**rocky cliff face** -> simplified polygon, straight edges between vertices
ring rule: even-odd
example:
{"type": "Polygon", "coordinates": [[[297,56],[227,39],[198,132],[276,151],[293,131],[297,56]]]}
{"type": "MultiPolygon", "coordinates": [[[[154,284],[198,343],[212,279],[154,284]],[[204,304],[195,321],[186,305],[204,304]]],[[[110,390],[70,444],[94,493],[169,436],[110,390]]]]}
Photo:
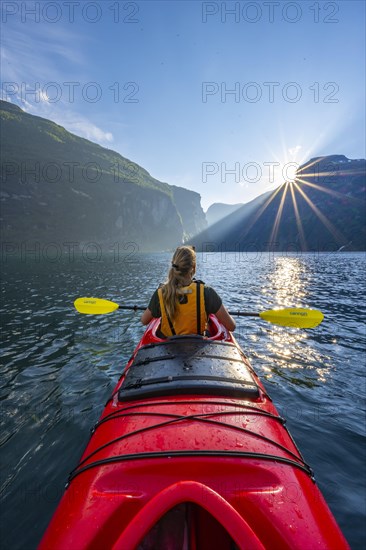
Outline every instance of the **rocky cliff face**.
{"type": "Polygon", "coordinates": [[[184,241],[187,242],[194,236],[203,231],[207,226],[207,221],[200,202],[200,195],[196,192],[175,186],[171,186],[173,194],[173,199],[177,209],[181,217],[182,223],[184,230],[184,241]]]}
{"type": "Polygon", "coordinates": [[[132,242],[137,250],[162,250],[172,248],[183,242],[185,236],[199,232],[203,227],[199,194],[170,186],[153,178],[146,170],[115,152],[69,133],[63,128],[46,119],[27,114],[18,107],[2,100],[0,104],[2,154],[1,161],[1,214],[0,221],[3,241],[19,244],[25,242],[56,243],[60,246],[65,242],[75,243],[75,249],[93,241],[104,250],[113,249],[117,243],[123,247],[132,242]]]}

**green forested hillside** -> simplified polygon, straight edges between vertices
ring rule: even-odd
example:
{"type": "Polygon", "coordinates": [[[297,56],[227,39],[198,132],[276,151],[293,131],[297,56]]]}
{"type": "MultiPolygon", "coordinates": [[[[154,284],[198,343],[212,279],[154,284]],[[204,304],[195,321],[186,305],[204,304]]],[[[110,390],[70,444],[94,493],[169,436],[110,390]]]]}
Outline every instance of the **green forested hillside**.
{"type": "Polygon", "coordinates": [[[171,186],[155,179],[142,167],[115,152],[73,134],[49,120],[31,115],[11,103],[0,101],[1,130],[1,227],[3,240],[16,242],[31,241],[60,243],[70,240],[82,244],[93,240],[106,250],[117,242],[122,244],[133,241],[139,250],[160,250],[173,247],[182,242],[184,235],[189,235],[202,229],[205,221],[198,194],[182,189],[180,204],[191,203],[193,194],[199,220],[196,228],[185,212],[182,217],[171,186]],[[188,223],[189,232],[183,224],[188,223]]]}

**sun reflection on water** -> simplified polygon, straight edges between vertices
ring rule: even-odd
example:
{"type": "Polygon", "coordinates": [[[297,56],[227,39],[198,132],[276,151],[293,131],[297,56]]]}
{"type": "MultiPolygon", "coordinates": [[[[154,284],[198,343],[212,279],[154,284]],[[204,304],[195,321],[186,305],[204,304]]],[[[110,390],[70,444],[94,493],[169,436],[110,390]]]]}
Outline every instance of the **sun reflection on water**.
{"type": "MultiPolygon", "coordinates": [[[[331,358],[319,353],[315,347],[315,343],[310,332],[303,329],[281,327],[272,325],[268,335],[268,342],[266,346],[267,355],[260,358],[268,365],[263,367],[264,377],[270,379],[279,376],[290,381],[295,384],[310,387],[324,384],[330,376],[331,366],[331,358]]],[[[263,287],[262,293],[266,296],[266,302],[271,308],[276,309],[291,307],[314,307],[314,304],[308,303],[309,291],[312,276],[301,258],[291,257],[274,257],[275,265],[268,277],[267,282],[263,287]]]]}
{"type": "Polygon", "coordinates": [[[308,294],[307,289],[307,284],[309,280],[309,276],[304,265],[299,258],[291,257],[275,257],[275,268],[269,277],[268,284],[263,288],[262,292],[267,295],[270,295],[272,302],[276,304],[276,308],[289,307],[304,307],[304,300],[308,294]]]}

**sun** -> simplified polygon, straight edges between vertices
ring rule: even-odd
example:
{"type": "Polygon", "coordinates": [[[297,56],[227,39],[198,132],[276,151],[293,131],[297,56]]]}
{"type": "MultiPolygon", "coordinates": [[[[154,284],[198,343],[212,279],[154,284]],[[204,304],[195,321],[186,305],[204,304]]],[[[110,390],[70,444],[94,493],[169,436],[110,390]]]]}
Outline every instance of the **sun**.
{"type": "Polygon", "coordinates": [[[300,165],[296,162],[292,161],[293,162],[288,162],[282,166],[282,173],[285,183],[287,183],[292,184],[296,182],[297,178],[297,171],[300,165]]]}

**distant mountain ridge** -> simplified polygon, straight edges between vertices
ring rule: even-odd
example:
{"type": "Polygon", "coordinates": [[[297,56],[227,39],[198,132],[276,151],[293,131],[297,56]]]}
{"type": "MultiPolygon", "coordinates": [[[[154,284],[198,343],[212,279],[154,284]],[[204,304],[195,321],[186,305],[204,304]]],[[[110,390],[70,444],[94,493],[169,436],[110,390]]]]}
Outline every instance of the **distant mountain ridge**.
{"type": "Polygon", "coordinates": [[[210,226],[216,223],[230,214],[234,212],[244,204],[242,203],[234,204],[218,203],[214,203],[210,205],[205,214],[208,225],[210,226]]]}
{"type": "Polygon", "coordinates": [[[71,133],[50,120],[28,114],[17,106],[0,100],[1,140],[1,207],[0,226],[3,240],[12,242],[35,241],[42,243],[76,242],[81,247],[88,242],[94,242],[106,250],[118,243],[122,245],[133,241],[139,250],[159,250],[172,248],[206,227],[206,221],[198,193],[161,182],[151,176],[145,169],[117,153],[71,133]]]}
{"type": "Polygon", "coordinates": [[[104,250],[114,250],[116,245],[127,248],[132,244],[137,250],[161,250],[170,249],[185,241],[203,248],[234,250],[366,250],[365,209],[365,183],[366,161],[362,159],[349,159],[343,155],[315,157],[299,168],[297,175],[297,185],[284,185],[243,205],[212,205],[207,212],[212,225],[208,227],[198,193],[158,181],[140,166],[117,153],[68,132],[62,127],[49,120],[25,113],[20,107],[0,100],[1,141],[0,224],[2,242],[16,249],[23,243],[52,243],[60,245],[71,243],[74,248],[81,250],[86,243],[94,243],[104,250]],[[222,217],[215,222],[210,213],[222,217]]]}
{"type": "Polygon", "coordinates": [[[196,249],[250,251],[288,251],[366,250],[366,208],[365,193],[366,163],[365,159],[349,159],[343,155],[331,155],[323,157],[315,157],[299,168],[296,177],[296,184],[282,185],[269,194],[263,195],[246,204],[195,237],[194,242],[196,249]]]}

